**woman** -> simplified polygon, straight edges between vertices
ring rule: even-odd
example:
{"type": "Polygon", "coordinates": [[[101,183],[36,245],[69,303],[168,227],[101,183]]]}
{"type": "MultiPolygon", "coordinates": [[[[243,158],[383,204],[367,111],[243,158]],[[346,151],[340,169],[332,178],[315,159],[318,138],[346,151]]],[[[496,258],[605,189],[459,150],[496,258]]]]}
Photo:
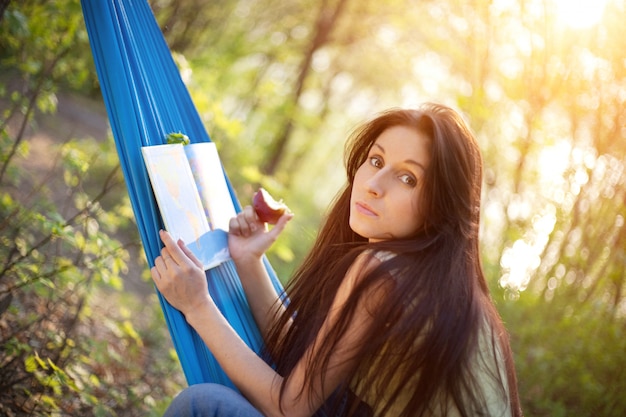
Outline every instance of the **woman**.
{"type": "Polygon", "coordinates": [[[255,318],[266,342],[268,364],[245,346],[222,317],[207,292],[204,274],[189,251],[163,231],[165,246],[152,271],[153,280],[166,299],[183,313],[189,323],[195,328],[243,396],[212,384],[190,387],[175,399],[167,414],[181,415],[193,409],[194,415],[305,416],[317,415],[432,416],[520,415],[514,367],[507,335],[491,299],[479,260],[479,229],[482,161],[475,138],[458,113],[443,105],[427,104],[416,110],[389,110],[357,130],[346,148],[347,185],[336,199],[309,255],[288,285],[289,305],[279,303],[260,259],[293,215],[287,213],[268,231],[249,206],[230,222],[229,247],[255,318]]]}

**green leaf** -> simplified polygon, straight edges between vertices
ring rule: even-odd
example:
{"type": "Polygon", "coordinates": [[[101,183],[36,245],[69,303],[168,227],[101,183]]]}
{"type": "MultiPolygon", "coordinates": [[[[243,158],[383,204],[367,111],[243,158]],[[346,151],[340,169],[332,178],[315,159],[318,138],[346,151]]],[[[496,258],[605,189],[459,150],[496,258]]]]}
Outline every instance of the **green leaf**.
{"type": "Polygon", "coordinates": [[[35,352],[34,356],[35,360],[39,366],[40,367],[45,370],[49,369],[45,361],[39,356],[38,352],[35,352]]]}
{"type": "Polygon", "coordinates": [[[38,369],[38,363],[35,357],[35,355],[30,355],[25,358],[25,359],[24,363],[26,372],[31,373],[32,373],[38,369]]]}
{"type": "Polygon", "coordinates": [[[177,133],[170,133],[166,135],[166,143],[169,144],[180,144],[187,145],[191,142],[188,136],[180,132],[177,133]]]}
{"type": "MultiPolygon", "coordinates": [[[[59,407],[56,400],[53,398],[49,396],[44,394],[44,395],[39,396],[39,400],[54,410],[59,410],[59,407]]],[[[60,393],[61,392],[57,393],[60,394],[60,393]]]]}

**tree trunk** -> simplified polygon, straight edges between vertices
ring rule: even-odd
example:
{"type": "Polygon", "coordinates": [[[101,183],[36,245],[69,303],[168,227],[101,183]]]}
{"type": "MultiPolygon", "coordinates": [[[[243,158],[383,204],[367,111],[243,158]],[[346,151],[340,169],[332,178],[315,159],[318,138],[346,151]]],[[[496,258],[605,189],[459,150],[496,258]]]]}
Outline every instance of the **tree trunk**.
{"type": "Polygon", "coordinates": [[[291,99],[292,105],[287,113],[284,125],[274,142],[274,145],[269,157],[268,161],[263,168],[263,172],[268,175],[272,175],[276,173],[277,168],[284,155],[293,127],[294,120],[297,110],[297,104],[302,94],[304,87],[304,83],[308,75],[311,68],[311,63],[314,53],[325,45],[328,41],[332,29],[336,24],[347,3],[347,0],[339,0],[332,10],[327,0],[325,0],[321,5],[315,26],[315,34],[303,58],[291,99]]]}
{"type": "Polygon", "coordinates": [[[0,22],[2,21],[4,14],[4,13],[8,7],[8,4],[9,6],[11,0],[0,0],[0,22]]]}

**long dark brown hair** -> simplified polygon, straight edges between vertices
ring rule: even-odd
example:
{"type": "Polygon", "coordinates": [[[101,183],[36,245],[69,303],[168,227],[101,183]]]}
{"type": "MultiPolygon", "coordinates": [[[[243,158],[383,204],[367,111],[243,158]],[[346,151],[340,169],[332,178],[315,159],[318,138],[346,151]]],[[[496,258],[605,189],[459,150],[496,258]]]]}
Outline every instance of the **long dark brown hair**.
{"type": "Polygon", "coordinates": [[[323,377],[333,351],[352,317],[362,294],[382,282],[394,282],[387,289],[385,299],[374,313],[373,322],[354,358],[356,365],[338,391],[346,391],[358,387],[355,393],[380,391],[381,395],[367,401],[373,409],[386,411],[402,398],[403,416],[446,415],[448,404],[454,404],[462,416],[474,415],[486,407],[475,372],[477,361],[494,361],[494,357],[504,359],[504,368],[491,374],[505,401],[509,401],[514,416],[521,416],[514,367],[507,334],[490,297],[480,260],[479,237],[482,160],[475,137],[459,114],[446,106],[428,103],[415,110],[391,109],[355,130],[346,146],[345,162],[348,181],[331,206],[312,249],[286,288],[289,299],[286,313],[278,319],[267,341],[267,351],[278,372],[287,379],[318,333],[347,270],[359,254],[366,250],[392,252],[395,256],[384,262],[360,281],[318,353],[307,364],[307,386],[311,387],[323,377]],[[424,223],[414,236],[404,239],[370,243],[349,228],[350,199],[355,172],[366,160],[369,150],[381,133],[392,126],[405,126],[415,129],[431,138],[431,159],[423,180],[421,207],[424,223]],[[481,354],[479,339],[486,325],[491,354],[481,354]],[[291,318],[292,323],[287,331],[283,331],[291,318]]]}

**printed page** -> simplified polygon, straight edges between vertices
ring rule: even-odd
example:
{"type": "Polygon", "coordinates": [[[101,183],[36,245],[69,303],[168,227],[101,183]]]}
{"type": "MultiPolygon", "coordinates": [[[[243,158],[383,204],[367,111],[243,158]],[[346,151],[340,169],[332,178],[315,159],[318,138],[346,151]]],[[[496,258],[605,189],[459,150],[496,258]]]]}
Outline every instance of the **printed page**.
{"type": "Polygon", "coordinates": [[[142,152],[158,205],[167,231],[176,239],[182,239],[186,244],[196,241],[210,229],[194,179],[182,144],[173,144],[142,147],[142,152]]]}
{"type": "Polygon", "coordinates": [[[204,143],[196,143],[184,146],[189,162],[208,221],[209,225],[212,230],[220,229],[227,232],[229,228],[229,220],[236,215],[236,213],[224,174],[223,169],[215,144],[211,142],[204,143]]]}

